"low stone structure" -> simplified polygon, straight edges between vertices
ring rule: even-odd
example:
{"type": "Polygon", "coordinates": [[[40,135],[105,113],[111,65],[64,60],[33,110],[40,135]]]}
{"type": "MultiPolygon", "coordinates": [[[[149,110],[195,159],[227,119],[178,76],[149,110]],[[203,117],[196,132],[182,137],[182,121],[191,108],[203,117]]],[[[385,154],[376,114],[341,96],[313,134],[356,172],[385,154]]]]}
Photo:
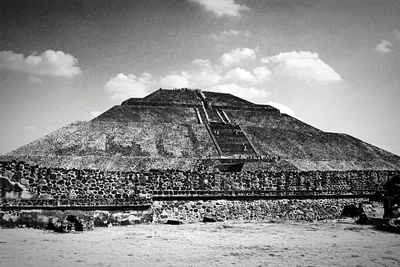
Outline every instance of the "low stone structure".
{"type": "Polygon", "coordinates": [[[33,210],[11,211],[0,211],[0,227],[13,228],[23,228],[27,227],[41,229],[53,230],[61,232],[68,232],[72,230],[81,231],[93,230],[93,227],[98,227],[119,226],[130,225],[140,223],[149,223],[153,222],[153,211],[151,207],[149,210],[139,211],[130,211],[126,212],[122,211],[115,211],[113,212],[101,210],[93,211],[78,211],[68,210],[64,211],[54,210],[33,210]]]}
{"type": "Polygon", "coordinates": [[[364,209],[368,217],[382,217],[383,212],[383,208],[381,204],[375,202],[369,203],[367,199],[331,199],[297,200],[271,200],[233,201],[220,199],[222,200],[198,201],[155,201],[151,207],[147,210],[139,211],[116,211],[112,212],[108,211],[73,211],[69,210],[65,211],[28,210],[22,211],[0,211],[0,226],[5,227],[28,227],[44,229],[48,229],[49,225],[54,225],[56,222],[61,223],[67,221],[73,223],[73,220],[66,220],[70,217],[75,218],[85,224],[86,229],[90,230],[93,226],[98,227],[117,226],[130,225],[140,223],[165,223],[169,220],[185,223],[196,223],[203,222],[204,218],[215,218],[215,221],[224,221],[233,220],[238,221],[261,222],[292,220],[306,221],[327,220],[334,220],[339,219],[343,208],[348,205],[356,205],[362,201],[364,204],[364,209]]]}
{"type": "Polygon", "coordinates": [[[109,199],[110,201],[119,200],[129,202],[134,202],[141,198],[163,195],[222,195],[259,195],[278,194],[283,196],[297,194],[317,195],[322,194],[347,194],[370,193],[380,190],[387,180],[400,172],[394,171],[356,170],[352,171],[300,171],[275,172],[263,171],[228,173],[201,171],[157,170],[130,172],[108,172],[87,169],[81,170],[30,166],[22,162],[2,162],[0,166],[0,175],[13,182],[24,184],[31,195],[37,198],[64,199],[74,200],[79,199],[95,202],[109,199]]]}
{"type": "Polygon", "coordinates": [[[246,201],[242,200],[238,201],[221,200],[203,201],[166,201],[154,202],[153,206],[154,212],[154,217],[156,222],[162,222],[168,219],[180,220],[186,222],[202,222],[205,216],[216,218],[218,220],[231,220],[258,221],[267,222],[271,220],[283,221],[284,220],[304,220],[306,221],[339,219],[344,207],[348,205],[356,205],[359,203],[364,203],[364,209],[368,217],[382,217],[383,212],[383,208],[381,204],[375,202],[369,203],[367,199],[320,199],[292,200],[283,199],[279,200],[258,200],[246,201]]]}
{"type": "MultiPolygon", "coordinates": [[[[81,214],[103,226],[111,224],[121,225],[147,221],[161,222],[166,219],[175,222],[199,222],[203,220],[242,220],[257,221],[280,220],[314,220],[335,219],[339,217],[344,206],[356,204],[378,190],[392,177],[400,174],[400,157],[368,144],[349,135],[324,132],[267,105],[258,105],[228,94],[186,89],[175,90],[160,89],[145,97],[129,99],[117,105],[90,121],[73,123],[14,151],[0,157],[0,174],[1,208],[6,211],[1,217],[2,224],[26,225],[25,221],[37,221],[40,226],[47,216],[41,213],[28,217],[25,213],[7,210],[35,207],[64,210],[68,208],[78,209],[85,206],[86,211],[81,214]],[[151,209],[142,214],[118,211],[118,208],[139,206],[146,208],[152,204],[151,209]],[[94,209],[105,208],[114,207],[114,212],[89,213],[94,209]],[[21,192],[29,193],[31,199],[23,200],[21,192]]],[[[371,216],[380,207],[370,204],[371,216]]],[[[58,228],[63,229],[70,227],[72,222],[66,222],[58,228]]],[[[76,217],[65,217],[64,213],[56,217],[62,220],[76,217]]]]}

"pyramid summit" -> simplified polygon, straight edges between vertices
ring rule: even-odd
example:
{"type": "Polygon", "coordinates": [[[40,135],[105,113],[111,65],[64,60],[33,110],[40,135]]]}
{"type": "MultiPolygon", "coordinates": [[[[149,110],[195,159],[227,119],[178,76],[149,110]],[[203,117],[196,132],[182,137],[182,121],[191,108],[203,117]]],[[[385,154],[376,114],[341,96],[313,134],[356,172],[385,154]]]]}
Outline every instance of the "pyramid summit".
{"type": "Polygon", "coordinates": [[[172,168],[186,170],[194,169],[201,165],[219,166],[224,169],[239,165],[242,170],[261,169],[273,171],[302,170],[400,170],[400,157],[345,134],[324,132],[280,111],[272,106],[255,104],[230,94],[204,91],[197,89],[160,89],[143,98],[130,98],[106,111],[89,122],[75,122],[2,156],[1,160],[21,160],[34,164],[51,167],[70,168],[84,168],[127,171],[132,170],[167,169],[172,168]]]}

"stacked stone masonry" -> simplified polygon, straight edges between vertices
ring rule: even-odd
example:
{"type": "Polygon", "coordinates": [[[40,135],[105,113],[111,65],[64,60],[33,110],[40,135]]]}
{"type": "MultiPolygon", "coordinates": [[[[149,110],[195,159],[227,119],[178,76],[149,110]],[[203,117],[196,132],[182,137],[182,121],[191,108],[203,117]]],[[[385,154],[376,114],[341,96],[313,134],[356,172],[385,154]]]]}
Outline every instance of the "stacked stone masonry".
{"type": "Polygon", "coordinates": [[[278,194],[282,196],[291,195],[297,192],[308,194],[359,194],[360,192],[371,193],[381,189],[388,179],[400,173],[396,171],[340,171],[276,172],[258,171],[230,173],[221,173],[201,171],[155,170],[135,172],[106,172],[95,170],[58,169],[34,166],[30,166],[21,162],[0,162],[0,176],[24,185],[31,194],[38,196],[45,194],[54,199],[88,199],[101,201],[105,199],[114,200],[136,200],[139,196],[188,195],[192,196],[201,195],[261,195],[278,194]]]}
{"type": "Polygon", "coordinates": [[[266,221],[273,220],[281,221],[286,220],[304,220],[308,221],[321,220],[330,220],[340,218],[343,208],[350,205],[358,205],[359,202],[364,203],[364,210],[368,217],[382,217],[383,211],[382,204],[376,202],[368,203],[368,199],[356,199],[321,199],[289,200],[285,199],[277,200],[230,201],[229,200],[189,201],[157,201],[153,202],[154,220],[157,222],[170,218],[186,222],[201,222],[205,215],[220,220],[266,221]]]}
{"type": "Polygon", "coordinates": [[[345,206],[356,205],[362,201],[364,204],[364,210],[367,216],[374,218],[382,217],[383,211],[382,204],[375,202],[369,204],[367,199],[357,199],[330,199],[308,200],[271,200],[237,201],[220,200],[204,201],[200,200],[196,201],[155,201],[150,209],[139,211],[116,211],[112,212],[101,210],[92,211],[50,210],[0,211],[0,225],[3,227],[31,227],[48,229],[49,221],[62,221],[69,216],[74,216],[84,222],[89,222],[96,227],[102,227],[112,225],[125,225],[150,222],[157,223],[164,223],[170,220],[179,220],[180,222],[191,223],[202,222],[206,216],[221,221],[231,220],[238,221],[263,221],[261,222],[292,220],[306,220],[306,221],[339,219],[345,206]]]}
{"type": "Polygon", "coordinates": [[[238,154],[243,156],[250,155],[255,155],[254,150],[249,142],[238,125],[218,123],[210,124],[210,128],[218,143],[221,149],[222,155],[233,155],[238,154]]]}

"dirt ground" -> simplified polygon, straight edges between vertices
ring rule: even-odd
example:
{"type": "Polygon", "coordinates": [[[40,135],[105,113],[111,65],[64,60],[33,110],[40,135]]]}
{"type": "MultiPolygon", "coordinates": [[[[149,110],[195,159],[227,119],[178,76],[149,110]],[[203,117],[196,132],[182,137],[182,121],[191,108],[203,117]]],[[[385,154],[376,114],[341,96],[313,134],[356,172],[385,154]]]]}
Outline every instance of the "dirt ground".
{"type": "Polygon", "coordinates": [[[26,229],[0,229],[0,266],[163,266],[225,266],[229,265],[240,266],[400,266],[400,235],[378,231],[369,226],[363,226],[348,222],[326,222],[308,223],[304,222],[262,223],[227,222],[203,224],[203,223],[179,225],[138,225],[122,227],[98,228],[90,232],[67,234],[58,234],[42,230],[26,229]]]}

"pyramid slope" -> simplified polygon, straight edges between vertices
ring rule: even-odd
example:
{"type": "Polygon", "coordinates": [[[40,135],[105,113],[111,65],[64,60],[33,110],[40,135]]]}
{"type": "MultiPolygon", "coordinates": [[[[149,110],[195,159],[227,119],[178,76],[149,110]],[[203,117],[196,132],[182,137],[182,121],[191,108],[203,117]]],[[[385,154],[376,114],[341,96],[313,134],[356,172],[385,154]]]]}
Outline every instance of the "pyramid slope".
{"type": "Polygon", "coordinates": [[[77,121],[61,128],[49,134],[34,141],[0,157],[4,158],[11,157],[22,158],[29,155],[36,155],[41,156],[55,153],[55,151],[61,147],[72,143],[73,141],[69,137],[82,128],[87,123],[84,121],[77,121]]]}
{"type": "Polygon", "coordinates": [[[204,160],[215,159],[229,159],[239,161],[244,157],[254,158],[253,163],[246,162],[244,166],[270,170],[352,170],[357,169],[400,170],[400,157],[345,134],[327,133],[287,115],[282,114],[276,109],[269,106],[257,105],[232,95],[184,89],[178,90],[163,90],[155,92],[142,99],[129,99],[105,112],[89,122],[75,122],[31,143],[0,157],[3,160],[17,159],[45,166],[71,168],[91,168],[109,170],[135,170],[157,168],[168,168],[191,169],[204,160]],[[258,160],[260,157],[275,160],[269,161],[258,160]]]}
{"type": "Polygon", "coordinates": [[[181,107],[167,106],[152,106],[130,105],[118,105],[120,106],[115,106],[93,119],[95,121],[123,122],[145,122],[153,124],[165,123],[188,124],[197,124],[198,122],[194,108],[181,107]]]}
{"type": "Polygon", "coordinates": [[[5,157],[22,159],[29,162],[41,163],[46,166],[76,168],[89,168],[119,170],[129,170],[155,168],[157,165],[160,169],[171,165],[181,166],[183,162],[188,161],[186,165],[195,164],[197,159],[204,155],[217,156],[216,152],[204,126],[196,124],[180,124],[166,123],[162,124],[136,123],[125,123],[95,120],[81,125],[78,129],[66,136],[64,128],[38,140],[9,153],[5,157]]]}
{"type": "Polygon", "coordinates": [[[235,96],[231,94],[210,92],[205,91],[204,94],[207,100],[208,98],[211,105],[224,106],[256,106],[256,105],[250,102],[235,96]]]}
{"type": "Polygon", "coordinates": [[[160,103],[168,105],[178,104],[197,105],[201,105],[200,100],[195,90],[183,89],[170,90],[166,89],[161,89],[161,88],[143,98],[132,98],[127,100],[122,103],[122,105],[133,105],[142,104],[144,105],[150,103],[160,103]]]}
{"type": "Polygon", "coordinates": [[[400,157],[368,144],[348,135],[313,131],[306,132],[296,130],[270,129],[248,126],[244,128],[252,142],[258,150],[284,158],[295,166],[300,170],[352,170],[371,169],[380,170],[399,169],[400,163],[400,157]]]}

